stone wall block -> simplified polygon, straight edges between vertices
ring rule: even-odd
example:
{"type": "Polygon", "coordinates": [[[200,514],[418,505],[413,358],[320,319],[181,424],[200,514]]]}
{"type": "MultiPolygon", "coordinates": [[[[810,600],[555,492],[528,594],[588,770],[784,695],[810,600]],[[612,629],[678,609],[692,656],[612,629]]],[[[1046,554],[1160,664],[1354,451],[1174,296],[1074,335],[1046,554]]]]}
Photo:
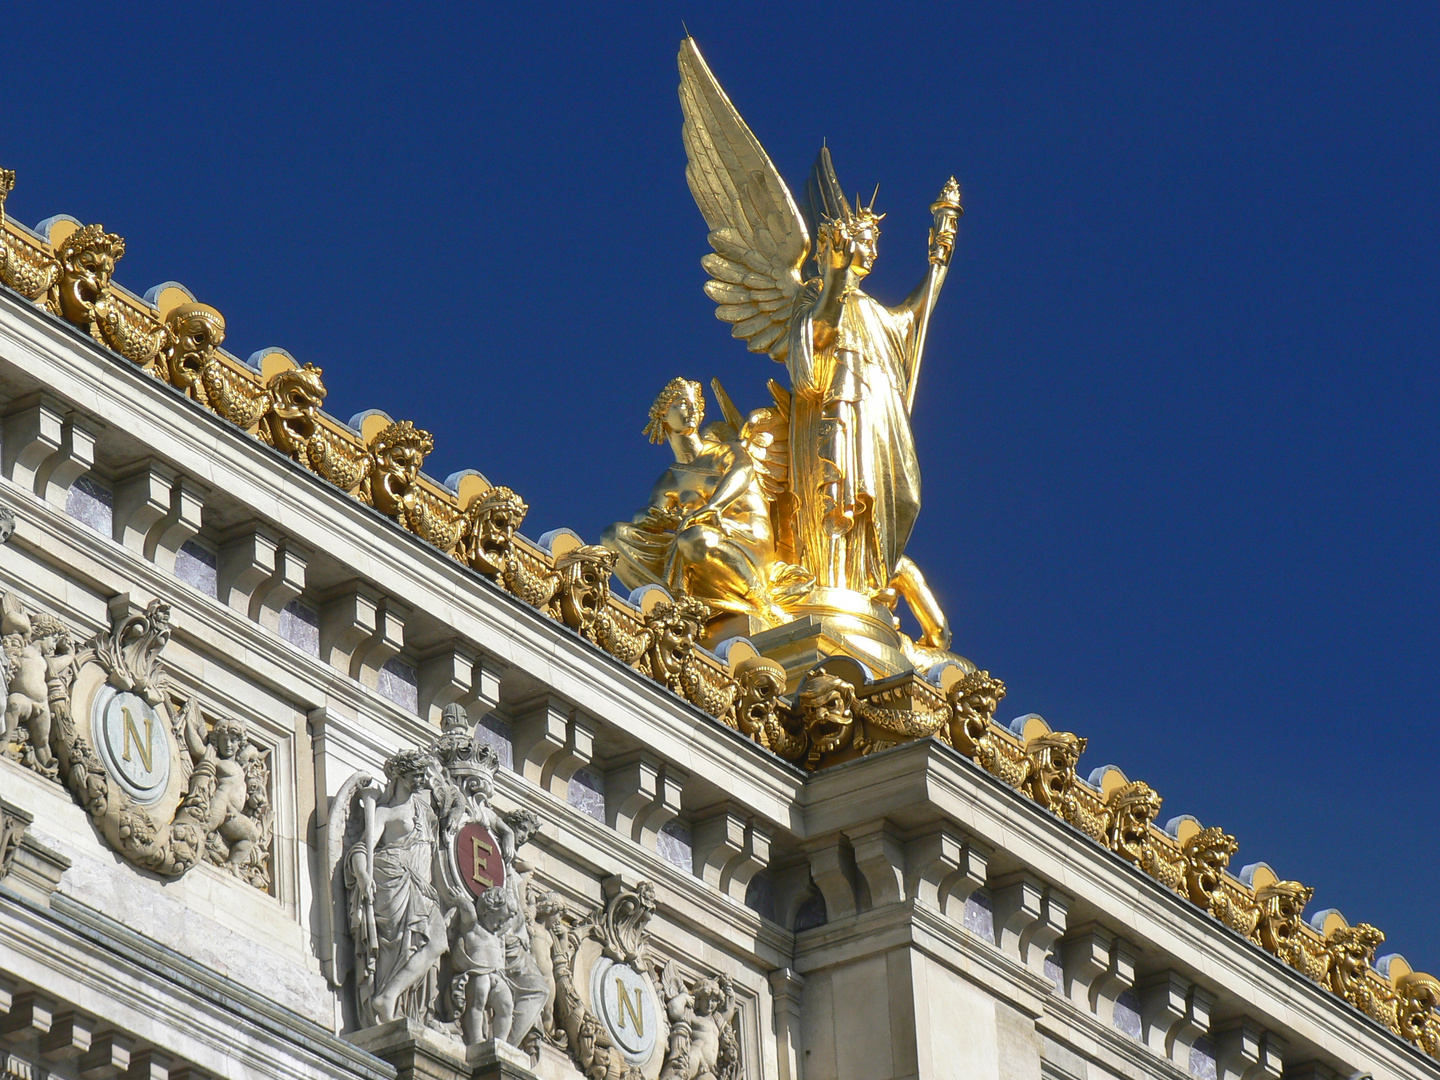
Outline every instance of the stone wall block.
{"type": "Polygon", "coordinates": [[[847,830],[857,869],[864,887],[861,891],[861,910],[869,910],[900,902],[905,898],[905,847],[890,825],[883,820],[868,823],[858,828],[847,830]]]}
{"type": "Polygon", "coordinates": [[[825,901],[828,920],[832,922],[857,913],[859,909],[859,873],[848,839],[838,834],[817,842],[808,849],[811,876],[825,901]]]}
{"type": "Polygon", "coordinates": [[[771,835],[761,824],[747,818],[734,808],[724,808],[694,823],[692,830],[693,871],[708,884],[738,901],[743,902],[749,881],[769,863],[771,835]]]}
{"type": "Polygon", "coordinates": [[[36,472],[33,489],[35,493],[57,509],[64,509],[70,488],[78,478],[91,470],[94,464],[94,449],[99,432],[103,430],[103,424],[72,412],[65,421],[60,447],[46,459],[36,472]]]}
{"type": "Polygon", "coordinates": [[[253,599],[259,588],[275,576],[276,560],[281,541],[279,535],[259,524],[252,522],[233,532],[220,544],[217,560],[217,598],[232,609],[248,614],[253,599]]]}
{"type": "Polygon", "coordinates": [[[99,1025],[99,1020],[71,1010],[62,1013],[54,1018],[49,1031],[39,1039],[39,1050],[42,1057],[50,1063],[77,1057],[90,1050],[93,1038],[99,1025]]]}
{"type": "Polygon", "coordinates": [[[57,1003],[54,999],[39,993],[27,990],[13,995],[10,1008],[0,1020],[0,1041],[12,1044],[23,1043],[37,1037],[42,1037],[50,1031],[56,1015],[57,1003]]]}
{"type": "Polygon", "coordinates": [[[3,438],[0,442],[0,468],[7,479],[28,490],[34,491],[37,474],[51,456],[61,449],[63,442],[67,407],[57,399],[44,394],[28,398],[18,404],[4,417],[3,438]]]}
{"type": "Polygon", "coordinates": [[[282,539],[275,550],[273,572],[265,581],[257,585],[249,601],[248,616],[273,632],[278,631],[281,612],[293,600],[303,592],[306,584],[306,573],[311,554],[309,550],[289,539],[282,539]]]}
{"type": "Polygon", "coordinates": [[[1279,1080],[1283,1069],[1284,1045],[1277,1037],[1247,1020],[1242,1020],[1215,1032],[1214,1036],[1217,1080],[1279,1080]]]}
{"type": "Polygon", "coordinates": [[[948,823],[943,823],[933,830],[908,841],[905,846],[905,893],[908,898],[935,909],[952,918],[960,919],[969,894],[985,885],[987,864],[991,851],[989,847],[969,837],[948,823]]]}
{"type": "Polygon", "coordinates": [[[131,1054],[136,1041],[113,1030],[93,1035],[90,1048],[78,1058],[78,1074],[85,1080],[108,1080],[126,1074],[131,1064],[131,1054]]]}

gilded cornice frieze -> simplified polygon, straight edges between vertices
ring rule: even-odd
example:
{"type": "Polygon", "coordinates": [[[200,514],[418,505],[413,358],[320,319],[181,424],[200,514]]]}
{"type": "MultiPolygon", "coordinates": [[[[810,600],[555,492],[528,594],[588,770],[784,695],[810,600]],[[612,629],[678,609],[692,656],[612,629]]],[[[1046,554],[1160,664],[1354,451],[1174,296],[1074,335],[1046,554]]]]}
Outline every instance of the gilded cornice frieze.
{"type": "Polygon", "coordinates": [[[544,549],[518,534],[528,509],[521,496],[474,473],[462,474],[455,490],[435,482],[420,471],[435,446],[430,432],[379,413],[367,414],[358,431],[322,411],[327,391],[319,368],[274,350],[258,358],[258,370],[221,350],[227,328],[220,312],[172,286],[147,302],[114,285],[113,274],[126,242],[99,226],[60,221],[44,239],[5,220],[4,205],[15,173],[0,169],[0,282],[262,441],[759,745],[810,771],[917,739],[934,737],[1243,936],[1431,1055],[1440,1056],[1440,981],[1393,955],[1374,965],[1384,934],[1369,924],[1350,925],[1334,910],[1306,922],[1301,916],[1314,890],[1277,877],[1263,862],[1233,876],[1228,866],[1238,847],[1234,836],[1184,817],[1157,828],[1162,796],[1110,766],[1082,781],[1077,768],[1087,740],[1028,716],[1008,729],[993,718],[1006,686],[987,672],[947,665],[923,678],[911,671],[873,682],[855,661],[836,656],[810,671],[788,696],[786,669],[739,640],[722,661],[700,645],[711,612],[702,601],[652,588],[635,608],[609,591],[617,553],[562,532],[544,549]]]}

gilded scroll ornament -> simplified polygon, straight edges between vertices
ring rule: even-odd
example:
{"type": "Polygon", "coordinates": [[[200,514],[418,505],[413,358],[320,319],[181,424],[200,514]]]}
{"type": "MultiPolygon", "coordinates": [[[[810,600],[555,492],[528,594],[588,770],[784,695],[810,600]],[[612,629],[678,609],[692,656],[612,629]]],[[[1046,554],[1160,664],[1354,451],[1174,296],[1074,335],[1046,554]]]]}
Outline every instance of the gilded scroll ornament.
{"type": "Polygon", "coordinates": [[[15,184],[15,173],[11,170],[0,169],[0,281],[32,301],[43,300],[60,280],[60,266],[57,260],[45,252],[22,242],[5,228],[5,203],[15,184]]]}

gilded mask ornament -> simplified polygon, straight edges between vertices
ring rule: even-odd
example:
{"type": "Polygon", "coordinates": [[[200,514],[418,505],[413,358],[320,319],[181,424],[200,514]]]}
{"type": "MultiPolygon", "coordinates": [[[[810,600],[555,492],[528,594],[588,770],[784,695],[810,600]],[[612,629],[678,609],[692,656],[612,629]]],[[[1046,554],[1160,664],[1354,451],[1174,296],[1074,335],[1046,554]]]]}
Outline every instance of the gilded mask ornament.
{"type": "Polygon", "coordinates": [[[307,448],[318,429],[317,414],[324,402],[327,392],[322,380],[322,369],[308,362],[303,367],[281,370],[270,377],[265,390],[268,400],[261,430],[262,438],[294,460],[311,468],[307,448]]]}
{"type": "Polygon", "coordinates": [[[951,744],[973,758],[987,738],[989,728],[999,703],[1007,695],[1004,681],[991,677],[988,671],[976,670],[967,673],[951,687],[948,695],[952,711],[950,731],[951,744]]]}
{"type": "Polygon", "coordinates": [[[500,575],[512,554],[514,537],[528,512],[528,505],[509,487],[497,486],[491,488],[470,503],[466,510],[469,523],[462,545],[463,560],[483,574],[493,577],[500,575]]]}
{"type": "Polygon", "coordinates": [[[1215,914],[1217,905],[1224,899],[1220,889],[1230,859],[1238,849],[1238,841],[1220,828],[1212,826],[1200,830],[1186,840],[1181,849],[1185,864],[1185,890],[1192,902],[1215,914]]]}
{"type": "Polygon", "coordinates": [[[206,370],[214,360],[216,351],[224,341],[226,329],[223,317],[215,308],[199,303],[177,305],[166,317],[166,335],[160,358],[165,379],[191,397],[203,402],[207,399],[203,378],[206,370]]]}
{"type": "Polygon", "coordinates": [[[785,671],[779,663],[762,656],[748,657],[738,665],[735,673],[739,688],[739,697],[735,714],[737,726],[741,733],[759,742],[764,746],[779,753],[777,746],[786,744],[781,719],[785,706],[783,698],[786,682],[785,671]]]}
{"type": "Polygon", "coordinates": [[[610,594],[610,578],[614,570],[616,557],[612,551],[598,545],[580,545],[562,554],[555,562],[555,569],[559,576],[558,590],[553,604],[562,623],[583,635],[590,633],[597,619],[608,605],[610,594]]]}
{"type": "Polygon", "coordinates": [[[1025,787],[1027,794],[1040,805],[1056,813],[1063,813],[1076,780],[1076,769],[1079,758],[1086,748],[1087,740],[1067,732],[1052,732],[1034,737],[1027,743],[1026,750],[1029,766],[1025,787]]]}
{"type": "Polygon", "coordinates": [[[1354,926],[1337,927],[1327,935],[1324,946],[1326,971],[1325,981],[1331,991],[1367,1013],[1373,1010],[1374,1003],[1367,977],[1377,949],[1385,940],[1385,935],[1371,924],[1361,923],[1354,926]]]}
{"type": "Polygon", "coordinates": [[[1304,970],[1306,965],[1301,936],[1302,913],[1313,897],[1314,889],[1293,881],[1277,881],[1255,890],[1255,897],[1259,910],[1256,932],[1256,939],[1263,948],[1294,966],[1304,970]]]}
{"type": "Polygon", "coordinates": [[[106,233],[100,224],[91,224],[78,229],[63,241],[56,253],[60,270],[59,280],[53,294],[52,310],[70,322],[85,328],[99,341],[106,343],[97,325],[97,306],[108,298],[116,263],[125,253],[125,242],[119,235],[106,233]]]}
{"type": "Polygon", "coordinates": [[[1395,1030],[1402,1036],[1432,1056],[1440,1056],[1440,991],[1440,981],[1425,973],[1410,972],[1396,979],[1396,1003],[1395,1030]]]}
{"type": "Polygon", "coordinates": [[[1143,781],[1131,781],[1113,790],[1106,803],[1111,817],[1107,834],[1108,847],[1129,861],[1146,867],[1153,859],[1150,826],[1159,813],[1162,801],[1160,796],[1143,781]]]}
{"type": "Polygon", "coordinates": [[[673,601],[660,601],[645,617],[645,625],[651,636],[651,642],[646,657],[650,676],[683,696],[684,689],[680,674],[693,656],[694,649],[708,614],[707,606],[693,598],[686,597],[673,601]]]}
{"type": "Polygon", "coordinates": [[[832,674],[821,672],[807,676],[797,693],[796,703],[807,740],[806,763],[809,768],[817,767],[822,757],[845,749],[851,742],[854,725],[855,692],[851,684],[832,674]]]}
{"type": "Polygon", "coordinates": [[[433,437],[407,420],[390,424],[372,439],[369,447],[371,458],[369,475],[360,496],[386,516],[401,517],[404,513],[406,497],[415,483],[425,459],[434,449],[433,437]]]}

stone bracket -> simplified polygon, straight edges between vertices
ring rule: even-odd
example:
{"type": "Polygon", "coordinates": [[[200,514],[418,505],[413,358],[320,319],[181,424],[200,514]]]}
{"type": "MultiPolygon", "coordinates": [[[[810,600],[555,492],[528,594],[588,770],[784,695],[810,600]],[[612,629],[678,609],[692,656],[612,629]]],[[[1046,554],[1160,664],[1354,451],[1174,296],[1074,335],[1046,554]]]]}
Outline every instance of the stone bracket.
{"type": "Polygon", "coordinates": [[[1073,902],[1069,896],[1026,870],[1001,877],[992,887],[996,941],[1000,949],[1037,974],[1044,974],[1044,962],[1055,943],[1065,933],[1068,910],[1073,902]]]}
{"type": "Polygon", "coordinates": [[[126,1074],[131,1066],[131,1057],[136,1041],[117,1032],[107,1031],[92,1037],[90,1048],[79,1056],[79,1075],[85,1080],[106,1080],[126,1074]]]}
{"type": "Polygon", "coordinates": [[[458,643],[450,643],[424,657],[417,667],[418,687],[418,713],[438,725],[446,705],[458,704],[468,717],[480,718],[498,705],[501,668],[497,662],[458,643]]]}
{"type": "Polygon", "coordinates": [[[259,589],[275,575],[280,539],[273,531],[257,523],[252,522],[235,531],[220,544],[217,560],[217,600],[240,612],[248,614],[252,600],[259,589]]]}
{"type": "Polygon", "coordinates": [[[1093,1013],[1104,1025],[1113,1024],[1115,1001],[1123,993],[1134,986],[1136,951],[1133,946],[1093,922],[1070,931],[1059,946],[1063,961],[1065,994],[1074,1004],[1093,1013]]]}
{"type": "Polygon", "coordinates": [[[33,397],[5,417],[3,441],[0,445],[0,462],[5,476],[20,486],[28,489],[54,507],[63,509],[70,488],[77,479],[93,467],[95,442],[104,424],[69,410],[63,403],[48,394],[33,397]]]}
{"type": "Polygon", "coordinates": [[[182,545],[198,533],[207,489],[154,459],[146,459],[134,471],[115,483],[112,535],[115,540],[163,569],[173,572],[177,553],[182,545]]]}
{"type": "Polygon", "coordinates": [[[1137,987],[1145,1043],[1159,1056],[1164,1057],[1183,1069],[1188,1069],[1189,1053],[1196,1039],[1208,1032],[1214,1000],[1210,994],[1175,972],[1166,971],[1142,981],[1137,987]]]}
{"type": "Polygon", "coordinates": [[[771,834],[760,822],[746,817],[734,808],[724,808],[695,822],[692,827],[693,871],[708,884],[743,903],[749,883],[755,875],[769,863],[771,834]]]}
{"type": "Polygon", "coordinates": [[[279,543],[274,553],[273,570],[266,580],[256,585],[248,603],[248,616],[272,632],[278,631],[281,612],[290,601],[301,595],[306,585],[306,571],[310,556],[310,551],[286,538],[279,543]]]}
{"type": "Polygon", "coordinates": [[[847,837],[837,834],[809,845],[810,875],[825,901],[828,920],[832,922],[845,917],[855,915],[859,910],[860,875],[852,848],[847,837]]]}
{"type": "Polygon", "coordinates": [[[1243,1019],[1214,1033],[1218,1080],[1279,1080],[1283,1070],[1285,1045],[1277,1036],[1243,1019]]]}
{"type": "Polygon", "coordinates": [[[904,846],[906,897],[956,919],[962,918],[966,900],[977,889],[985,886],[987,864],[992,851],[988,846],[975,840],[948,823],[941,823],[932,830],[909,840],[904,846]]]}
{"type": "Polygon", "coordinates": [[[39,1050],[42,1058],[52,1063],[77,1057],[89,1051],[99,1024],[98,1020],[73,1011],[68,1011],[55,1017],[48,1032],[39,1039],[39,1050]]]}
{"type": "Polygon", "coordinates": [[[860,878],[860,910],[870,910],[905,900],[904,879],[904,845],[888,822],[881,820],[846,830],[860,878]]]}
{"type": "Polygon", "coordinates": [[[0,1020],[0,1041],[12,1044],[24,1043],[35,1037],[43,1037],[50,1032],[54,1021],[57,1003],[53,998],[31,991],[13,993],[9,1009],[0,1020]]]}
{"type": "Polygon", "coordinates": [[[640,752],[616,763],[605,775],[606,822],[619,833],[652,850],[656,849],[658,836],[662,828],[680,813],[682,791],[689,776],[683,771],[646,752],[640,752]]]}
{"type": "Polygon", "coordinates": [[[593,758],[595,726],[566,701],[552,695],[543,695],[519,711],[514,728],[514,758],[517,771],[537,785],[564,801],[570,780],[579,769],[590,763],[593,758]]]}

